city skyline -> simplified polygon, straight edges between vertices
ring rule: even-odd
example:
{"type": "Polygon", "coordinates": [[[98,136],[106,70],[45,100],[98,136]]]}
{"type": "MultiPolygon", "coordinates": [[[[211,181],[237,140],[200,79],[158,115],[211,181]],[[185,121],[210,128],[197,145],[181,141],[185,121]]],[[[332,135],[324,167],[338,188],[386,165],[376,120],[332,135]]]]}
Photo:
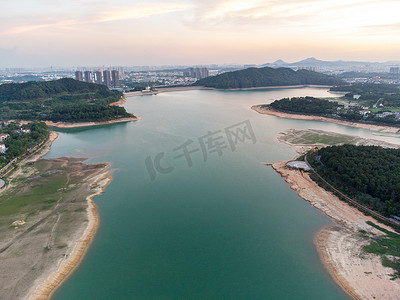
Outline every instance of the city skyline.
{"type": "Polygon", "coordinates": [[[3,13],[0,32],[0,54],[3,58],[0,64],[0,68],[13,67],[71,66],[88,65],[190,65],[236,63],[260,64],[277,60],[295,61],[312,56],[325,60],[357,60],[382,62],[399,59],[400,41],[399,37],[400,29],[397,13],[400,8],[400,3],[395,1],[343,0],[308,0],[279,2],[251,0],[245,1],[126,1],[74,0],[69,2],[40,0],[22,0],[17,2],[5,1],[0,4],[3,13]]]}

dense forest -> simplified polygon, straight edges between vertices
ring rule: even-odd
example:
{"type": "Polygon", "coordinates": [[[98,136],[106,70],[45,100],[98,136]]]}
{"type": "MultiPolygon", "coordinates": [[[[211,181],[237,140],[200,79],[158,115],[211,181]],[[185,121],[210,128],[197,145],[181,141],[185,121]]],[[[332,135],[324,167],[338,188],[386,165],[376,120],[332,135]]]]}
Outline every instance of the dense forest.
{"type": "Polygon", "coordinates": [[[82,100],[82,95],[89,95],[94,99],[101,103],[106,104],[113,102],[118,101],[122,95],[122,93],[118,91],[109,90],[106,86],[102,85],[78,81],[70,78],[64,78],[53,81],[32,81],[24,83],[9,83],[0,85],[0,102],[9,101],[18,101],[50,99],[64,101],[71,101],[82,100]]]}
{"type": "Polygon", "coordinates": [[[310,161],[314,166],[320,175],[337,188],[345,193],[350,197],[362,204],[386,216],[395,215],[400,215],[400,149],[391,149],[374,146],[365,146],[344,145],[323,148],[317,151],[314,155],[314,159],[310,161]]]}
{"type": "Polygon", "coordinates": [[[278,86],[303,85],[335,85],[344,84],[343,81],[333,76],[306,70],[301,70],[295,71],[289,68],[278,68],[276,69],[268,67],[262,68],[250,68],[238,71],[228,72],[218,75],[205,78],[198,81],[193,85],[210,87],[220,89],[250,88],[255,87],[278,86]]]}
{"type": "Polygon", "coordinates": [[[58,121],[63,122],[80,122],[101,121],[105,121],[117,118],[129,117],[133,116],[125,111],[123,107],[114,106],[96,105],[79,104],[77,105],[71,105],[60,107],[55,108],[53,112],[48,116],[48,120],[56,122],[58,121]]]}
{"type": "Polygon", "coordinates": [[[295,97],[290,99],[288,98],[284,98],[280,100],[276,100],[268,105],[274,109],[281,111],[292,113],[314,114],[321,115],[337,113],[336,112],[339,105],[337,102],[333,102],[326,100],[321,99],[307,96],[308,97],[295,97]]]}
{"type": "Polygon", "coordinates": [[[0,85],[0,120],[7,120],[13,119],[26,120],[45,120],[58,121],[73,120],[77,122],[89,120],[92,121],[103,121],[122,117],[133,116],[127,113],[124,108],[108,108],[108,104],[118,101],[123,95],[120,91],[110,90],[105,86],[96,84],[77,81],[69,78],[65,78],[59,80],[44,82],[13,83],[0,85]],[[76,115],[72,117],[68,116],[72,113],[76,115]],[[92,113],[99,112],[98,116],[92,113]]]}
{"type": "Polygon", "coordinates": [[[15,122],[10,124],[3,127],[0,131],[0,133],[6,133],[10,135],[4,142],[7,149],[6,153],[0,155],[0,167],[4,166],[8,162],[17,157],[25,153],[28,149],[33,147],[39,144],[48,138],[49,132],[47,125],[43,122],[32,122],[23,126],[22,129],[29,129],[29,132],[23,133],[19,124],[15,122]]]}

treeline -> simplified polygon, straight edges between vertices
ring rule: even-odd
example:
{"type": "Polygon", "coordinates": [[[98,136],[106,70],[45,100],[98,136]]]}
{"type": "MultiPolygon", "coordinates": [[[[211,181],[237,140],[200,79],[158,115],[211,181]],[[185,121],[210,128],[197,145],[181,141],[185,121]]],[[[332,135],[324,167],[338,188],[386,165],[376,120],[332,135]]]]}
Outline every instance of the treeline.
{"type": "Polygon", "coordinates": [[[228,72],[215,76],[211,76],[197,81],[194,85],[199,86],[203,86],[221,89],[250,88],[255,87],[278,86],[303,85],[335,85],[344,84],[343,81],[333,76],[306,70],[301,70],[295,71],[289,68],[278,68],[276,69],[268,67],[262,68],[250,68],[238,71],[228,72]]]}
{"type": "Polygon", "coordinates": [[[0,156],[0,168],[6,164],[13,159],[22,155],[27,152],[27,150],[41,143],[47,139],[49,135],[49,130],[47,126],[44,122],[32,122],[23,126],[24,129],[28,129],[31,131],[27,133],[22,132],[20,126],[16,123],[12,123],[4,127],[0,132],[3,133],[7,133],[10,135],[4,142],[4,144],[7,148],[6,153],[1,155],[0,156]]]}
{"type": "Polygon", "coordinates": [[[275,101],[268,105],[261,105],[264,107],[269,107],[279,111],[296,114],[307,114],[341,119],[354,122],[359,122],[373,124],[395,126],[399,126],[400,121],[394,113],[386,116],[380,116],[379,113],[370,113],[366,115],[362,115],[362,107],[358,106],[346,107],[336,102],[307,96],[308,97],[303,97],[285,98],[275,101]]]}
{"type": "MultiPolygon", "coordinates": [[[[106,98],[110,97],[116,99],[115,102],[122,96],[122,92],[109,90],[106,86],[102,85],[78,81],[70,78],[65,78],[53,81],[32,81],[24,83],[9,83],[0,85],[0,102],[9,101],[18,101],[35,100],[53,98],[62,94],[72,96],[75,94],[89,94],[95,98],[106,98]]],[[[61,98],[60,100],[66,100],[61,98]]]]}
{"type": "Polygon", "coordinates": [[[331,114],[336,113],[339,103],[307,96],[308,97],[294,97],[290,99],[289,98],[285,98],[277,100],[268,105],[272,108],[281,111],[292,113],[316,114],[319,115],[331,114]]]}
{"type": "Polygon", "coordinates": [[[80,122],[103,121],[107,121],[109,120],[127,117],[132,117],[133,115],[126,112],[125,108],[116,106],[93,105],[87,104],[80,104],[78,105],[71,105],[57,108],[49,115],[47,119],[51,121],[58,122],[80,122]]]}
{"type": "Polygon", "coordinates": [[[65,78],[60,80],[45,82],[29,82],[20,84],[16,83],[6,84],[0,85],[0,120],[50,120],[56,122],[60,121],[65,122],[103,121],[121,117],[133,116],[132,114],[128,114],[124,108],[107,108],[110,103],[118,101],[123,95],[120,91],[110,90],[105,86],[96,84],[77,81],[73,79],[65,78]]]}
{"type": "Polygon", "coordinates": [[[323,148],[317,151],[313,164],[321,176],[323,177],[338,189],[360,203],[386,216],[395,215],[400,215],[400,149],[391,149],[374,146],[365,146],[344,145],[323,148]]]}
{"type": "Polygon", "coordinates": [[[383,94],[388,93],[396,93],[400,92],[399,85],[387,84],[363,83],[355,83],[351,85],[336,86],[329,89],[332,91],[348,92],[356,94],[371,93],[383,94]]]}
{"type": "Polygon", "coordinates": [[[329,90],[334,91],[346,92],[348,93],[344,96],[352,101],[360,101],[364,102],[369,105],[373,105],[376,101],[381,100],[385,106],[400,106],[400,89],[398,85],[390,84],[384,84],[362,83],[356,83],[351,85],[345,86],[341,86],[333,87],[329,90]],[[354,100],[353,97],[355,95],[360,95],[359,100],[354,100]]]}

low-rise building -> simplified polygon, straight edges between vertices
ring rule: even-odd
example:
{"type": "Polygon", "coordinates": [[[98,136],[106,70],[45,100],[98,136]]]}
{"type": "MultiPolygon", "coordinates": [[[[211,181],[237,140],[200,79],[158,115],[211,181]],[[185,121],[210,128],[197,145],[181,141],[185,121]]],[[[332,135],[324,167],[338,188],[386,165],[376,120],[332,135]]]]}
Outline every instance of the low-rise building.
{"type": "Polygon", "coordinates": [[[4,154],[5,153],[7,149],[5,145],[4,144],[0,144],[0,153],[4,154]]]}
{"type": "Polygon", "coordinates": [[[371,111],[369,110],[360,110],[359,113],[364,116],[365,116],[371,113],[371,111]]]}
{"type": "Polygon", "coordinates": [[[0,133],[0,142],[4,142],[9,136],[9,134],[1,133],[0,133]]]}
{"type": "Polygon", "coordinates": [[[30,133],[30,129],[23,128],[22,130],[21,128],[21,132],[24,133],[30,133]]]}
{"type": "Polygon", "coordinates": [[[395,113],[391,112],[384,112],[376,114],[376,117],[382,118],[386,117],[390,115],[392,115],[395,113]]]}

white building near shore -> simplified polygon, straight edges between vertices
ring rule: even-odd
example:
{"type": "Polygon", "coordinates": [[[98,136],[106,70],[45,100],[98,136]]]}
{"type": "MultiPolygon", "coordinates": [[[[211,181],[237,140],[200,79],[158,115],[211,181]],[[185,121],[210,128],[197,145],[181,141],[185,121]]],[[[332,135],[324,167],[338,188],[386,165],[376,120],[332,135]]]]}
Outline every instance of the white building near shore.
{"type": "Polygon", "coordinates": [[[4,154],[5,153],[7,149],[5,145],[4,144],[0,144],[0,153],[4,154]]]}

